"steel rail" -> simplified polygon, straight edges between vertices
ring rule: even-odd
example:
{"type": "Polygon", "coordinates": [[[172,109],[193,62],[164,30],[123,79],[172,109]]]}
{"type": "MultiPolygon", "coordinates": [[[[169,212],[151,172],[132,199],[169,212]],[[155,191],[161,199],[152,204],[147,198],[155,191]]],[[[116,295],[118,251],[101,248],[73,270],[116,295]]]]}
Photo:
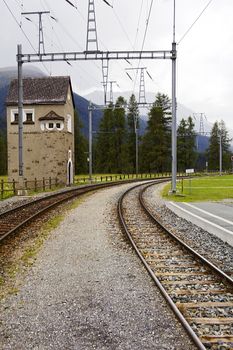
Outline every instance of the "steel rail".
{"type": "Polygon", "coordinates": [[[150,187],[154,185],[152,184],[147,185],[149,186],[144,187],[142,191],[140,191],[139,196],[139,200],[141,205],[148,216],[154,223],[159,224],[160,227],[175,240],[180,244],[198,259],[200,260],[206,265],[220,277],[230,284],[231,287],[233,287],[233,279],[204,257],[201,255],[195,250],[188,245],[182,240],[179,238],[164,226],[163,223],[150,212],[143,199],[143,195],[146,190],[150,187]]]}
{"type": "MultiPolygon", "coordinates": [[[[149,274],[159,289],[164,298],[169,305],[172,310],[177,318],[180,322],[186,331],[190,338],[199,350],[206,350],[206,348],[191,327],[184,317],[162,285],[148,264],[138,248],[135,243],[127,227],[127,225],[123,216],[123,200],[128,193],[134,189],[143,185],[139,184],[127,190],[120,198],[118,202],[118,213],[120,220],[120,222],[127,236],[138,256],[142,262],[146,269],[149,274]]],[[[160,181],[156,181],[148,186],[147,187],[163,182],[161,179],[160,181]]]]}
{"type": "Polygon", "coordinates": [[[0,233],[0,244],[9,236],[15,234],[19,229],[23,227],[37,217],[41,215],[46,211],[58,205],[75,197],[77,197],[86,193],[100,189],[124,184],[129,183],[147,181],[151,179],[134,179],[132,180],[126,180],[114,182],[88,185],[82,187],[69,189],[58,193],[54,193],[34,200],[30,202],[20,205],[5,211],[0,214],[0,220],[3,219],[9,215],[19,212],[23,212],[23,210],[34,206],[39,204],[44,201],[54,200],[54,202],[49,204],[35,212],[27,218],[23,220],[17,225],[2,235],[0,233]],[[70,195],[65,197],[64,195],[70,195]],[[58,197],[63,197],[59,199],[58,197]]]}
{"type": "MultiPolygon", "coordinates": [[[[22,228],[27,224],[31,222],[34,219],[42,214],[46,211],[53,208],[58,205],[62,204],[64,202],[74,198],[74,197],[78,197],[84,194],[97,189],[97,187],[87,188],[84,191],[83,189],[77,192],[73,193],[68,197],[64,197],[50,204],[39,210],[16,226],[9,231],[4,234],[4,235],[0,236],[0,243],[7,237],[13,234],[21,228],[22,228]]],[[[43,197],[43,199],[39,199],[32,202],[27,203],[21,206],[19,206],[8,211],[3,213],[2,215],[6,215],[18,210],[38,204],[42,201],[44,200],[44,201],[49,199],[56,198],[56,196],[59,196],[59,194],[50,196],[46,197],[43,197]]],[[[60,195],[64,194],[64,192],[63,191],[60,195]]]]}
{"type": "Polygon", "coordinates": [[[39,204],[44,201],[44,202],[50,200],[55,200],[53,202],[38,210],[33,214],[26,219],[22,221],[16,226],[4,234],[0,236],[0,244],[9,236],[14,234],[21,228],[22,228],[27,224],[37,217],[41,215],[46,211],[53,208],[58,205],[62,204],[64,202],[74,198],[74,197],[78,197],[86,193],[100,189],[118,185],[122,184],[124,182],[111,182],[113,183],[98,184],[92,185],[88,185],[84,187],[74,189],[70,189],[62,192],[56,193],[43,197],[37,199],[33,201],[15,207],[4,212],[0,214],[0,219],[6,217],[4,216],[10,215],[19,211],[23,211],[23,209],[32,207],[39,204]],[[63,197],[67,194],[68,196],[63,197]]]}

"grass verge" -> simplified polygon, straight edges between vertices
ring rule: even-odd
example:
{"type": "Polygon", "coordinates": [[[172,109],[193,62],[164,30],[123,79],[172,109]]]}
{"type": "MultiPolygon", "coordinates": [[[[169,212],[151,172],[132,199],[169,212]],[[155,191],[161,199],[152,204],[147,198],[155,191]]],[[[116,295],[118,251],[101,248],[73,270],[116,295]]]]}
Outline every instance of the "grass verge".
{"type": "Polygon", "coordinates": [[[177,182],[177,194],[171,194],[169,193],[171,185],[169,184],[164,187],[162,191],[162,195],[165,199],[180,202],[182,202],[209,201],[207,200],[217,201],[225,199],[233,199],[233,175],[225,175],[221,176],[213,176],[197,178],[184,179],[177,182]]]}

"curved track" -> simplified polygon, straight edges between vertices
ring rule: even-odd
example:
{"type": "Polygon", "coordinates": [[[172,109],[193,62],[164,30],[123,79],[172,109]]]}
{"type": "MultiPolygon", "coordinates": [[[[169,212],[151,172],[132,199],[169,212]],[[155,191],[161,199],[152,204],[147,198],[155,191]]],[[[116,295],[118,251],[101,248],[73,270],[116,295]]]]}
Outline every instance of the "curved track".
{"type": "Polygon", "coordinates": [[[138,185],[131,189],[126,191],[120,199],[118,205],[118,211],[121,223],[127,235],[140,258],[153,279],[168,303],[198,348],[199,349],[233,349],[233,280],[183,242],[177,238],[171,233],[150,213],[143,200],[143,193],[150,185],[138,185]]]}
{"type": "Polygon", "coordinates": [[[83,186],[83,187],[69,189],[58,193],[55,193],[39,198],[27,203],[6,211],[0,214],[0,243],[8,237],[16,232],[28,223],[32,221],[37,217],[41,215],[45,212],[64,202],[81,195],[98,189],[119,185],[130,182],[131,181],[124,181],[122,182],[116,182],[83,186]]]}

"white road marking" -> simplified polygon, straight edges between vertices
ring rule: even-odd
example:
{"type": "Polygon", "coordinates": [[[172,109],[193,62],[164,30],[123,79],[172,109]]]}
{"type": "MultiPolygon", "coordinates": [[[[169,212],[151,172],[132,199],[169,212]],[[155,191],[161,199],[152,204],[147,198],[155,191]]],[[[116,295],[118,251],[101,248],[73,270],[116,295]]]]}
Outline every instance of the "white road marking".
{"type": "Polygon", "coordinates": [[[233,225],[233,221],[228,220],[218,216],[207,211],[202,209],[190,204],[191,203],[181,202],[184,204],[199,211],[212,217],[222,221],[231,225],[233,225]]]}
{"type": "Polygon", "coordinates": [[[192,216],[198,219],[215,227],[227,233],[233,234],[233,231],[231,231],[222,227],[222,226],[216,224],[195,214],[194,214],[187,210],[172,202],[168,202],[172,205],[185,212],[191,216],[192,216]]]}

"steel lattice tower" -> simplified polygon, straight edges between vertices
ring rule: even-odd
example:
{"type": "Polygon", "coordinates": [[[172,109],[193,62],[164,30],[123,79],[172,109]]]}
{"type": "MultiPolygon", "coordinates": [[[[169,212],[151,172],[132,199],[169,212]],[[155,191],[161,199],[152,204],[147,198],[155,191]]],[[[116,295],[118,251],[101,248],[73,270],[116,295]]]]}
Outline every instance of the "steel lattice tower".
{"type": "Polygon", "coordinates": [[[41,53],[45,54],[44,37],[43,30],[42,19],[42,15],[44,14],[48,14],[51,12],[49,11],[39,11],[37,12],[22,12],[21,15],[32,15],[36,14],[39,15],[39,39],[38,52],[39,56],[41,53]]]}
{"type": "Polygon", "coordinates": [[[98,51],[98,46],[97,33],[96,24],[95,7],[94,0],[89,0],[88,5],[88,14],[87,31],[86,50],[87,52],[92,51],[98,51]]]}
{"type": "Polygon", "coordinates": [[[108,80],[109,64],[109,60],[107,59],[103,59],[102,62],[102,70],[103,80],[104,96],[104,104],[108,103],[107,102],[107,92],[108,80]]]}
{"type": "Polygon", "coordinates": [[[145,88],[145,83],[144,70],[146,69],[144,66],[142,69],[141,67],[140,77],[139,94],[139,102],[140,104],[144,104],[146,103],[145,88]]]}
{"type": "MultiPolygon", "coordinates": [[[[145,78],[144,71],[148,68],[146,67],[139,67],[137,68],[126,68],[126,71],[131,70],[136,70],[138,74],[139,69],[140,71],[140,76],[139,93],[139,98],[138,103],[141,104],[146,104],[145,87],[145,78]]],[[[128,75],[131,80],[133,79],[128,75]]]]}

